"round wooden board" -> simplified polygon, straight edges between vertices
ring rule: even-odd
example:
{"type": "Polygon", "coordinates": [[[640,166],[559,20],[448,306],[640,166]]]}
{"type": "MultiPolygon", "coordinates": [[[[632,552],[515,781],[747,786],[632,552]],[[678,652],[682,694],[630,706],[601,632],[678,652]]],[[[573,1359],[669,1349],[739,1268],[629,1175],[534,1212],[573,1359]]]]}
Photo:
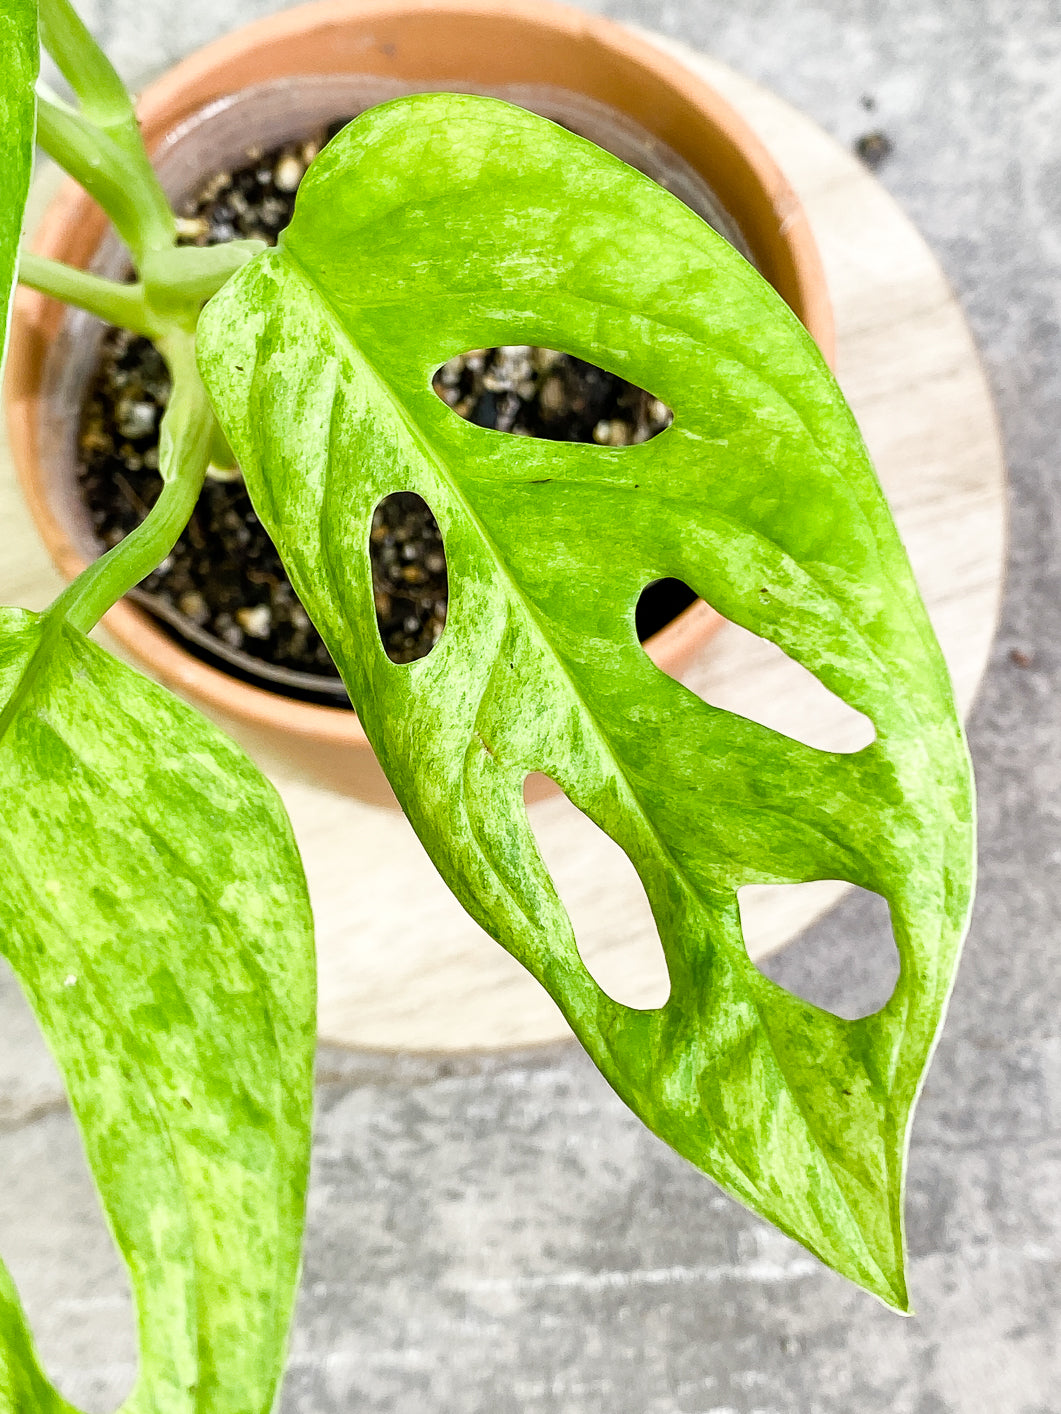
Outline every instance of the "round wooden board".
{"type": "MultiPolygon", "coordinates": [[[[801,114],[751,82],[680,45],[657,41],[720,90],[763,138],[806,204],[821,249],[838,323],[838,376],[862,427],[952,671],[962,711],[967,712],[983,672],[997,619],[1004,559],[1004,467],[989,394],[970,333],[936,261],[902,212],[854,158],[801,114]]],[[[455,1051],[520,1047],[556,1041],[570,1034],[558,1010],[535,982],[467,917],[442,884],[407,823],[397,812],[356,802],[295,776],[287,765],[245,734],[244,741],[274,779],[288,807],[305,861],[318,927],[321,1038],[334,1043],[378,1050],[455,1051]]],[[[634,1005],[657,1005],[667,994],[662,954],[641,885],[627,859],[562,797],[530,807],[536,834],[573,921],[586,964],[610,994],[634,1005]]],[[[684,680],[710,701],[822,747],[857,747],[864,723],[771,645],[727,624],[684,680]]],[[[18,495],[6,445],[0,442],[0,602],[42,608],[60,587],[18,495]]],[[[741,902],[752,955],[760,958],[782,946],[834,904],[848,886],[827,882],[751,891],[741,902]]],[[[38,213],[54,185],[47,177],[36,185],[34,208],[38,213]]]]}

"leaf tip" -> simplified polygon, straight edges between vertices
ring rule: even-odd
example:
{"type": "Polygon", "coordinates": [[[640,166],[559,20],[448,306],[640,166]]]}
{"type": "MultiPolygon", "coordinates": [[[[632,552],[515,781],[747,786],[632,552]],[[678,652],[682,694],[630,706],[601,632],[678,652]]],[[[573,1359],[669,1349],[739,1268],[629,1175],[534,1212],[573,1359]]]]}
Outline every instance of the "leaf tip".
{"type": "Polygon", "coordinates": [[[891,1310],[902,1316],[910,1317],[915,1314],[910,1302],[910,1298],[904,1270],[901,1266],[892,1273],[881,1272],[880,1281],[866,1287],[891,1310]]]}

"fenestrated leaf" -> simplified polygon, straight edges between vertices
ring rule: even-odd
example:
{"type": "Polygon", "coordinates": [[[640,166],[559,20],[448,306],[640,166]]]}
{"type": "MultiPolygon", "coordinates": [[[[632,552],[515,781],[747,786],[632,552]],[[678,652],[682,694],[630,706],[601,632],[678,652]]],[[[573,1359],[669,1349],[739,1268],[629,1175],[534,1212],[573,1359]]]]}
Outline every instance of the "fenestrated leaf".
{"type": "Polygon", "coordinates": [[[200,365],[257,507],[343,674],[370,738],[414,826],[462,904],[547,986],[609,1081],[652,1129],[735,1194],[886,1301],[905,1308],[901,1189],[909,1117],[945,1006],[971,896],[971,780],[945,668],[854,421],[805,331],[755,272],[676,199],[591,145],[533,116],[487,99],[428,95],[378,107],[344,130],[309,171],[282,246],[251,263],[206,309],[199,331],[200,365]],[[876,743],[854,756],[820,752],[705,704],[655,668],[636,641],[633,608],[644,584],[668,576],[685,581],[729,618],[775,642],[876,725],[876,743]],[[745,884],[843,878],[885,895],[903,961],[896,995],[878,1015],[847,1023],[793,997],[758,973],[742,944],[736,890],[745,884]],[[647,388],[675,410],[674,425],[647,444],[621,449],[537,442],[484,430],[460,420],[431,391],[432,371],[455,353],[504,343],[562,348],[647,388]],[[545,772],[633,858],[655,912],[672,983],[666,1006],[641,1012],[609,1000],[587,973],[528,826],[520,787],[530,771],[545,772]],[[410,667],[390,663],[377,634],[367,549],[373,506],[399,489],[422,494],[439,519],[449,567],[450,618],[434,651],[410,667]]]}
{"type": "Polygon", "coordinates": [[[10,299],[17,269],[19,243],[32,166],[36,113],[35,84],[39,67],[39,48],[36,0],[5,0],[0,16],[0,368],[3,363],[10,317],[10,299]]]}
{"type": "MultiPolygon", "coordinates": [[[[0,609],[0,950],[9,958],[63,1072],[108,1221],[129,1269],[138,1317],[141,1367],[126,1414],[267,1414],[279,1376],[297,1274],[308,1163],[314,1021],[312,922],[299,860],[284,812],[271,787],[240,751],[205,720],[56,619],[0,609]]],[[[6,1414],[52,1414],[70,1409],[41,1374],[13,1284],[0,1264],[0,1409],[6,1414]]]]}

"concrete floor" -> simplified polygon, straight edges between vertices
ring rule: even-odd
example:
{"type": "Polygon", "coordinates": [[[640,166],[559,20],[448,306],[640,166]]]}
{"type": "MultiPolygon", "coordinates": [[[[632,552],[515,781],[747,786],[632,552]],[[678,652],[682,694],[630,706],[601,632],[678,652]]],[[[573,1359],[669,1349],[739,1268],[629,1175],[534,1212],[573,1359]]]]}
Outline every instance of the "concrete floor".
{"type": "MultiPolygon", "coordinates": [[[[1061,999],[1056,958],[1061,915],[1061,597],[1061,4],[1056,0],[814,0],[591,0],[587,7],[688,40],[773,87],[846,143],[877,127],[895,144],[879,175],[930,241],[957,289],[982,348],[1001,414],[1012,481],[1012,546],[1002,628],[970,730],[982,802],[982,877],[974,922],[949,1021],[914,1129],[909,1202],[915,1320],[896,1318],[744,1212],[638,1126],[577,1051],[444,1065],[324,1054],[305,1274],[283,1414],[437,1414],[1057,1414],[1061,1409],[1061,999]]],[[[0,1245],[24,1291],[48,1365],[68,1395],[92,1410],[110,1409],[131,1382],[136,1354],[121,1276],[100,1223],[60,1090],[7,977],[0,993],[0,1245]]],[[[94,0],[83,9],[134,82],[235,23],[279,7],[268,0],[187,0],[165,8],[134,0],[94,0]]],[[[779,979],[828,1003],[873,938],[874,924],[858,900],[842,907],[775,965],[779,979]]]]}

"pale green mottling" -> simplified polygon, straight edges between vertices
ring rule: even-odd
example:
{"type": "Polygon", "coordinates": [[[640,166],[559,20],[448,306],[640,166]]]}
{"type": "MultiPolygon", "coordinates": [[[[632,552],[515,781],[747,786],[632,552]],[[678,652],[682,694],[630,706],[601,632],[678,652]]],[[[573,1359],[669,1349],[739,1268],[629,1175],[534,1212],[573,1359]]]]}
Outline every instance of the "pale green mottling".
{"type": "Polygon", "coordinates": [[[307,175],[283,246],[250,264],[206,309],[199,331],[200,365],[259,512],[342,672],[369,736],[413,824],[461,903],[548,987],[609,1081],[656,1132],[742,1199],[883,1300],[905,1309],[901,1178],[912,1106],[943,1015],[970,904],[973,850],[971,778],[945,668],[854,420],[808,336],[758,275],[678,201],[620,163],[545,121],[488,99],[421,95],[372,110],[330,144],[307,175]],[[876,725],[877,742],[855,756],[824,754],[704,704],[653,666],[636,641],[632,611],[643,585],[665,575],[683,579],[731,619],[775,642],[876,725]],[[895,996],[878,1015],[847,1023],[789,995],[758,973],[743,948],[736,892],[743,884],[844,878],[885,895],[892,907],[903,966],[895,996]],[[432,370],[456,352],[505,342],[563,348],[645,386],[676,410],[674,426],[642,447],[607,449],[513,438],[465,424],[431,392],[432,370]],[[581,963],[567,917],[540,863],[522,802],[522,781],[544,770],[633,858],[654,908],[673,986],[665,1007],[641,1013],[605,997],[581,963]],[[440,521],[450,573],[447,630],[426,660],[398,668],[384,656],[375,623],[366,541],[375,504],[401,488],[422,493],[440,521]]]}
{"type": "MultiPolygon", "coordinates": [[[[141,1369],[126,1414],[267,1414],[279,1379],[297,1273],[308,1163],[315,992],[311,918],[302,871],[285,815],[273,790],[237,747],[190,709],[65,626],[27,674],[47,621],[22,611],[0,610],[0,707],[23,693],[0,742],[0,949],[12,964],[63,1072],[109,1223],[129,1269],[138,1312],[141,1369]]],[[[0,1266],[0,1412],[50,1414],[67,1408],[38,1370],[14,1289],[0,1266]]]]}
{"type": "Polygon", "coordinates": [[[32,167],[36,113],[35,86],[39,65],[36,0],[5,0],[0,13],[0,181],[0,370],[3,364],[9,326],[10,304],[17,268],[19,244],[32,167]]]}

